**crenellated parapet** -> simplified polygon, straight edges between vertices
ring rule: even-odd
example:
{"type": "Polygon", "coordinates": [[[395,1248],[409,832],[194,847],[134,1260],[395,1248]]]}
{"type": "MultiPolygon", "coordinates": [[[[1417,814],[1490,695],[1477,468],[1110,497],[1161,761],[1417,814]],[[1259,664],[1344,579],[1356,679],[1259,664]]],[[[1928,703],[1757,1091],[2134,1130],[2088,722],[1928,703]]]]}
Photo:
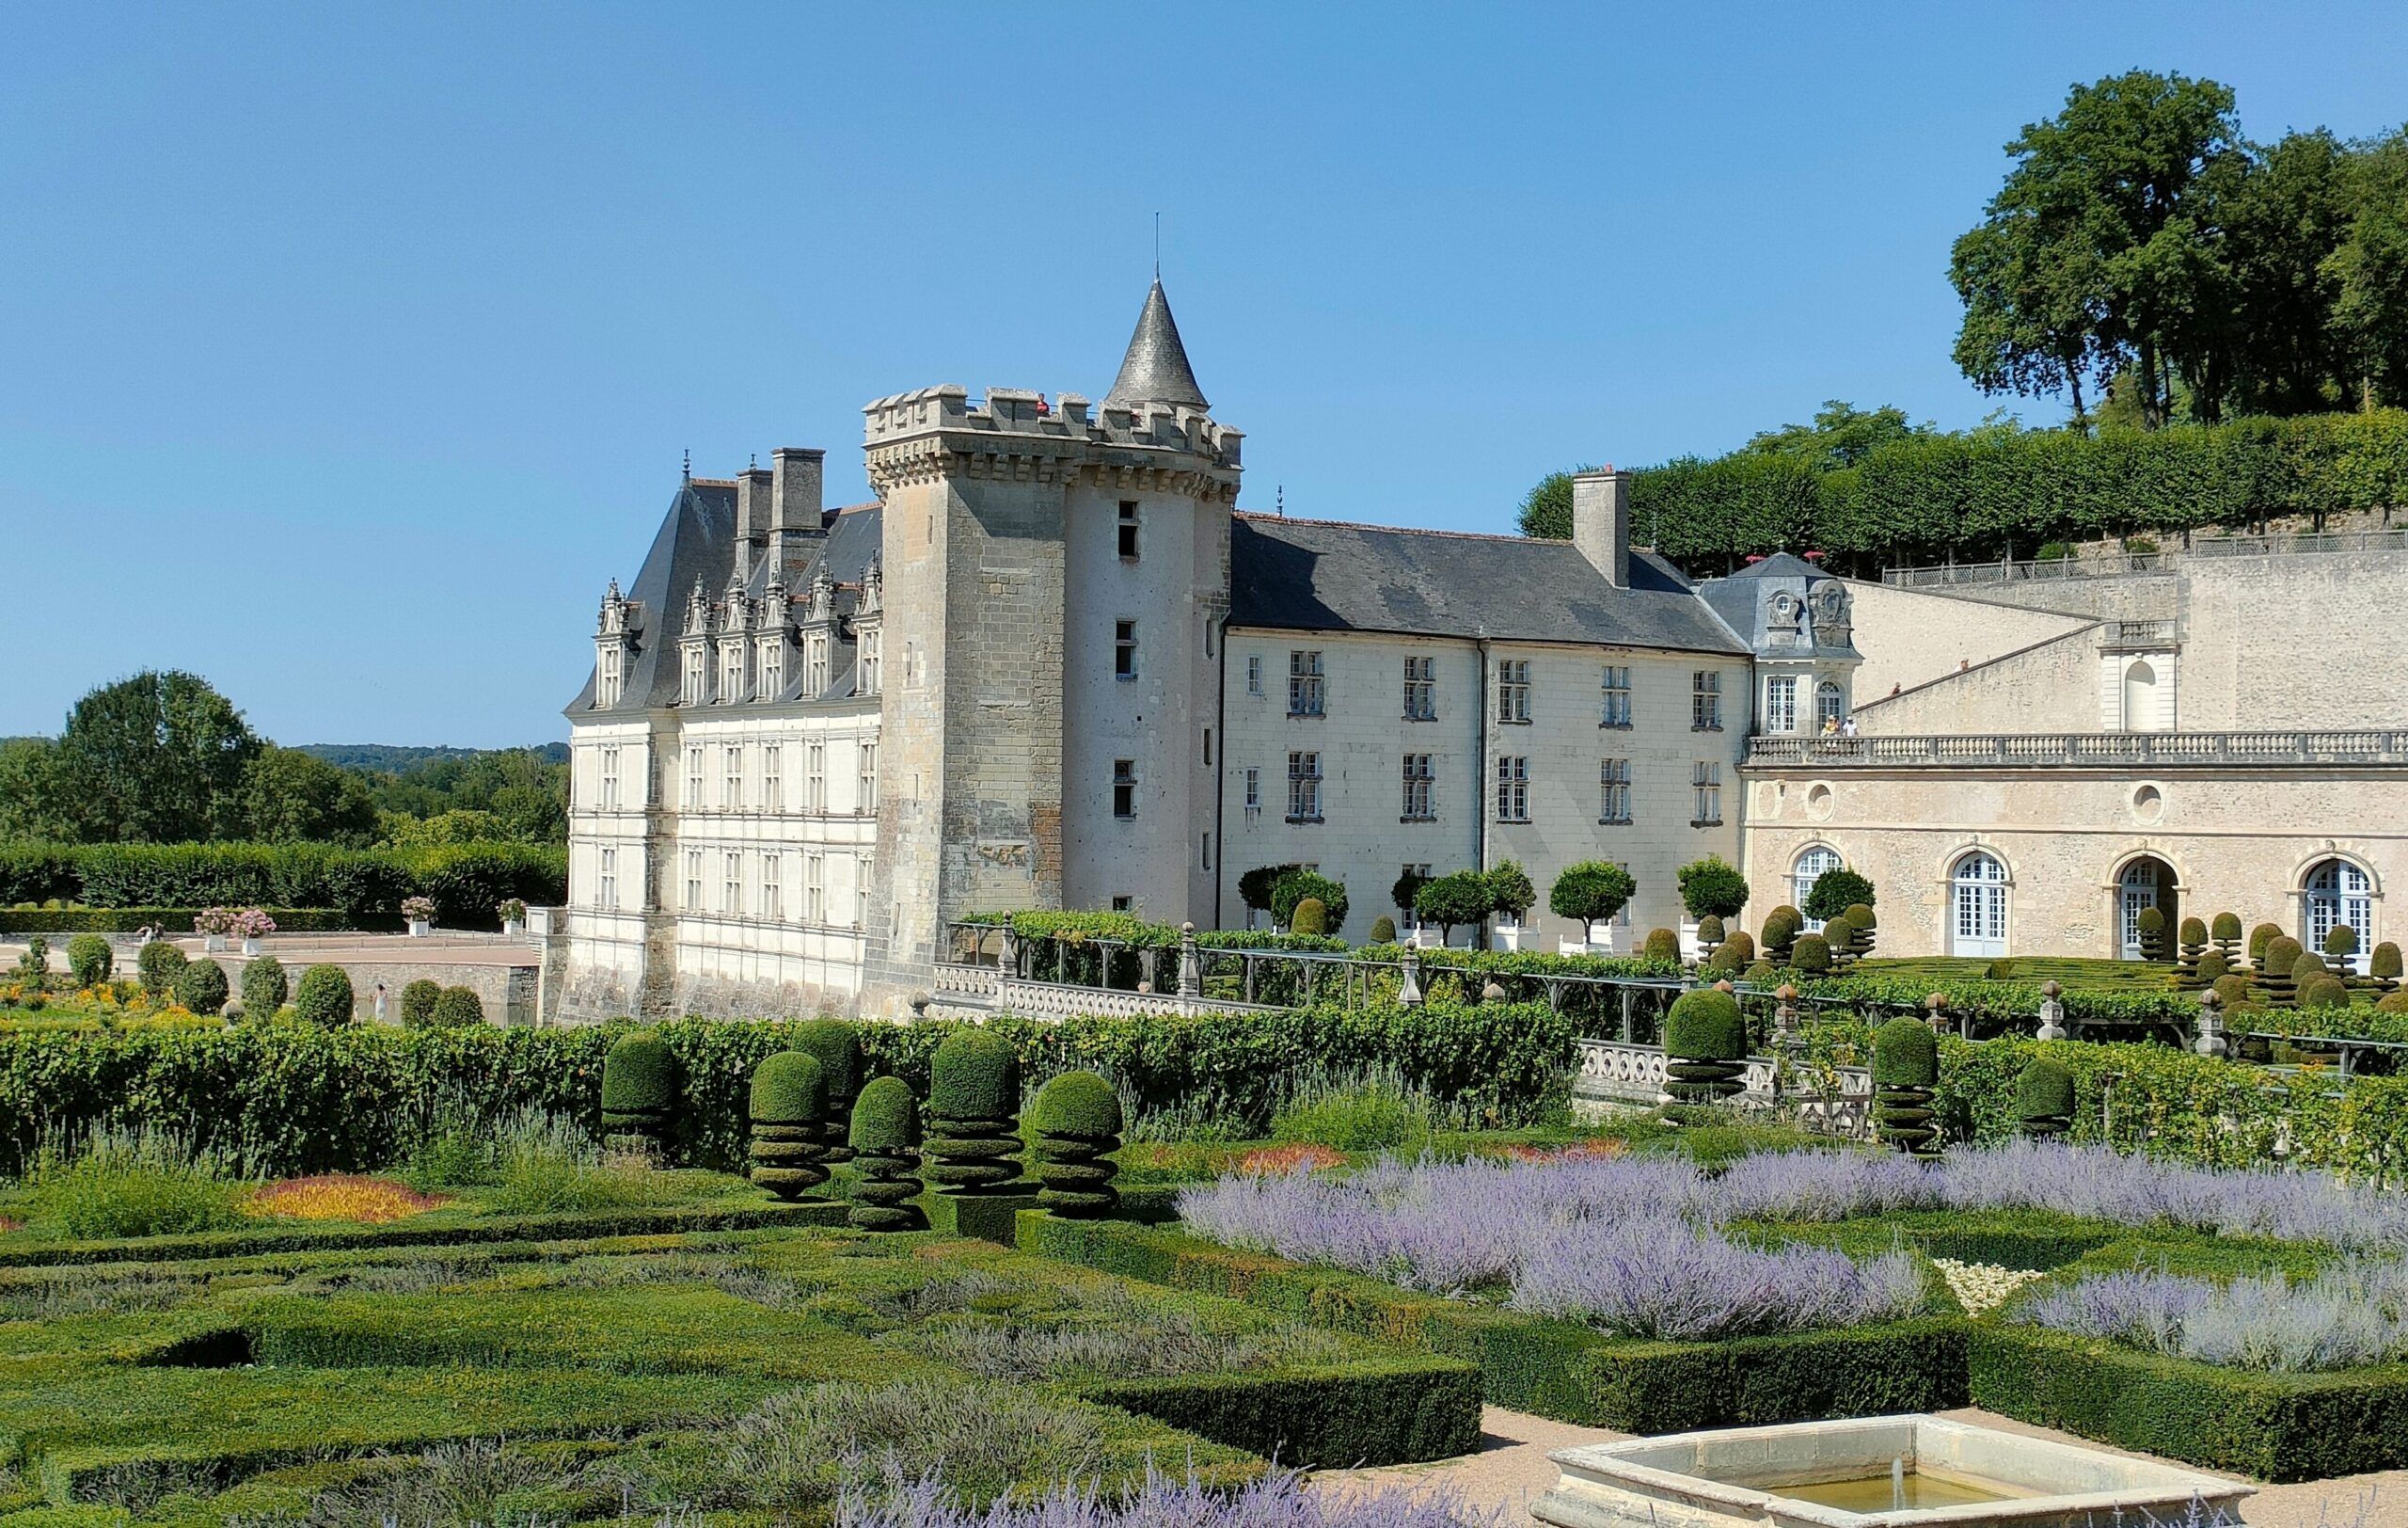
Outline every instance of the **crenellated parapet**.
{"type": "Polygon", "coordinates": [[[882,496],[896,487],[947,478],[1065,484],[1086,482],[1133,492],[1170,492],[1233,504],[1242,463],[1243,432],[1215,422],[1198,408],[1163,404],[1109,405],[1096,410],[1085,396],[994,388],[974,404],[959,385],[945,385],[881,398],[866,406],[864,445],[869,478],[882,496]]]}

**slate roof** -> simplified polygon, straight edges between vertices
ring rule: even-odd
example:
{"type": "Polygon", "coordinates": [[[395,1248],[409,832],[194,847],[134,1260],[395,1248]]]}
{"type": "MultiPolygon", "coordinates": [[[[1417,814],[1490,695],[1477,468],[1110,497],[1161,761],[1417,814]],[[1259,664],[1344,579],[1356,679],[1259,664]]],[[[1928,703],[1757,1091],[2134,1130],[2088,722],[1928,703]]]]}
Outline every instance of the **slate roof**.
{"type": "Polygon", "coordinates": [[[1158,275],[1151,286],[1116,380],[1103,401],[1105,406],[1124,406],[1144,403],[1170,404],[1203,410],[1210,407],[1196,379],[1158,275]]]}
{"type": "Polygon", "coordinates": [[[1242,514],[1233,518],[1231,547],[1231,625],[1305,630],[1336,630],[1624,646],[1742,655],[1750,650],[1702,601],[1677,568],[1651,553],[1632,553],[1632,588],[1616,590],[1569,542],[1425,531],[1242,514]]]}

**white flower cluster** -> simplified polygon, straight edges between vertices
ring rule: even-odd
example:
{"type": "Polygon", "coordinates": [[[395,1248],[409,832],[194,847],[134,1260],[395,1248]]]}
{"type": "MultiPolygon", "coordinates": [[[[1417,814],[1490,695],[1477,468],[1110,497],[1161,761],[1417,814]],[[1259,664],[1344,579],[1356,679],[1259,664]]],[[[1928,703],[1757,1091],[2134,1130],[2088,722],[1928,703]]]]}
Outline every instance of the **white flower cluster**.
{"type": "Polygon", "coordinates": [[[1960,1262],[1935,1256],[1931,1261],[1941,1271],[1953,1293],[1969,1314],[1978,1314],[2004,1302],[2019,1288],[2044,1276],[2040,1271],[2010,1269],[1997,1265],[1960,1262]]]}

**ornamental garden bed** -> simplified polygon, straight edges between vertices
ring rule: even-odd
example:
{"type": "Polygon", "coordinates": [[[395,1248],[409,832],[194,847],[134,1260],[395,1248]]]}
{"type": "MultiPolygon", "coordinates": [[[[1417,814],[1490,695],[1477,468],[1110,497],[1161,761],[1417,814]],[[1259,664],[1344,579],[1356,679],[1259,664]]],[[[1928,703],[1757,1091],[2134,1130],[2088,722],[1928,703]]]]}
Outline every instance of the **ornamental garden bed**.
{"type": "Polygon", "coordinates": [[[420,1247],[20,1269],[0,1273],[0,1442],[19,1478],[0,1487],[0,1513],[80,1508],[130,1523],[206,1522],[267,1516],[371,1521],[409,1515],[473,1472],[494,1492],[483,1513],[569,1523],[681,1509],[765,1520],[824,1521],[848,1468],[869,1468],[890,1447],[909,1479],[928,1469],[974,1503],[1086,1478],[1112,1489],[1142,1480],[1150,1461],[1225,1487],[1260,1474],[1275,1451],[1285,1464],[1394,1462],[1466,1453],[1479,1443],[1479,1379],[1469,1364],[1295,1324],[1235,1302],[1197,1298],[937,1234],[780,1230],[443,1248],[420,1247]]]}

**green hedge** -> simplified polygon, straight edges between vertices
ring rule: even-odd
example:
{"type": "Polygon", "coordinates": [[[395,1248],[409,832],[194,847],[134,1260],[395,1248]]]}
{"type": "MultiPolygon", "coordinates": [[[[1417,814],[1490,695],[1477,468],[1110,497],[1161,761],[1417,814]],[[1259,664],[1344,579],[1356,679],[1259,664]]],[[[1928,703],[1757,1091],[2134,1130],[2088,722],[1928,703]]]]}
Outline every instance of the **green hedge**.
{"type": "Polygon", "coordinates": [[[453,927],[499,928],[496,906],[507,898],[555,905],[565,899],[566,861],[564,848],[510,843],[469,844],[418,850],[344,850],[318,844],[202,843],[161,845],[0,844],[0,906],[57,899],[105,908],[250,905],[338,909],[349,915],[395,913],[404,896],[426,895],[436,899],[438,921],[453,927]]]}
{"type": "Polygon", "coordinates": [[[1644,1342],[1608,1337],[1575,1322],[1528,1316],[1491,1306],[1417,1294],[1368,1278],[1232,1249],[1167,1230],[1105,1220],[1070,1220],[1028,1211],[1018,1220],[1022,1249],[1170,1286],[1235,1298],[1315,1325],[1426,1349],[1479,1364],[1487,1401],[1576,1424],[1642,1433],[1939,1409],[1965,1404],[1965,1322],[1941,1316],[1867,1328],[1700,1344],[1644,1342]]]}
{"type": "Polygon", "coordinates": [[[2408,1363],[2325,1374],[2277,1375],[2216,1367],[2003,1321],[1976,1325],[1967,1347],[1972,1404],[2020,1421],[2059,1428],[2111,1445],[2279,1482],[2351,1475],[2408,1466],[2408,1363]]]}
{"type": "Polygon", "coordinates": [[[1434,1356],[1400,1354],[1309,1367],[1087,1383],[1076,1387],[1084,1398],[1117,1407],[1291,1467],[1333,1469],[1450,1458],[1473,1453],[1481,1446],[1481,1377],[1476,1364],[1434,1356]]]}
{"type": "MultiPolygon", "coordinates": [[[[0,933],[130,932],[148,927],[159,929],[170,937],[188,936],[200,907],[137,906],[99,908],[80,907],[57,910],[27,909],[0,909],[0,933]]],[[[399,931],[404,924],[397,914],[351,913],[330,908],[270,907],[263,909],[275,921],[278,933],[356,931],[399,931]]]]}

